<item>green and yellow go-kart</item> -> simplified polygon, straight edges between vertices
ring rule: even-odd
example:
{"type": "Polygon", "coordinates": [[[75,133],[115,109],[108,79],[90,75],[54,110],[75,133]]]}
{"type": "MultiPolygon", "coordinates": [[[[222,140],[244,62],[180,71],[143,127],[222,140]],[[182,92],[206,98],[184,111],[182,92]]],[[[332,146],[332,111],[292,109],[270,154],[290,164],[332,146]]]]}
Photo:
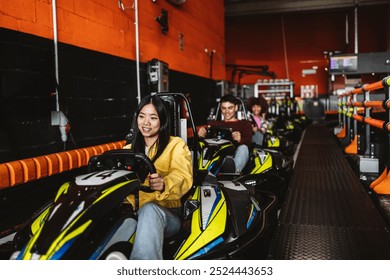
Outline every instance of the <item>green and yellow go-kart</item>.
{"type": "MultiPolygon", "coordinates": [[[[130,256],[133,238],[108,245],[112,235],[126,219],[136,219],[137,204],[132,206],[123,203],[125,197],[131,194],[137,195],[140,190],[146,188],[141,185],[142,179],[148,172],[155,172],[152,162],[142,154],[136,154],[128,150],[113,150],[91,158],[89,164],[90,172],[76,177],[71,181],[63,183],[53,201],[36,213],[16,234],[13,241],[13,253],[10,259],[29,260],[75,259],[79,260],[110,259],[119,252],[125,256],[130,256]]],[[[194,181],[199,182],[183,202],[183,227],[176,236],[164,240],[164,259],[246,259],[251,258],[260,259],[264,258],[277,217],[277,197],[271,192],[257,190],[250,184],[234,181],[219,181],[210,173],[200,171],[194,181]]],[[[264,173],[263,180],[268,177],[264,173]]]]}
{"type": "MultiPolygon", "coordinates": [[[[290,156],[294,153],[294,142],[288,139],[280,133],[278,134],[272,130],[273,124],[272,120],[269,122],[269,126],[267,129],[264,133],[263,142],[260,144],[258,144],[259,148],[270,149],[275,150],[282,153],[283,155],[290,156]]],[[[254,125],[258,125],[255,122],[251,113],[246,114],[248,115],[247,119],[251,120],[251,121],[254,125]]]]}
{"type": "Polygon", "coordinates": [[[259,148],[269,149],[280,152],[284,155],[288,156],[292,156],[294,152],[294,142],[281,135],[275,135],[275,134],[272,130],[268,130],[264,135],[262,145],[259,145],[259,148]]]}
{"type": "MultiPolygon", "coordinates": [[[[256,145],[249,146],[250,156],[248,162],[240,174],[236,173],[235,163],[233,159],[236,147],[231,137],[232,132],[230,128],[217,126],[207,126],[207,137],[199,142],[199,146],[198,170],[207,170],[216,176],[220,179],[230,179],[237,178],[243,182],[247,180],[254,182],[253,185],[259,186],[273,192],[279,196],[280,200],[283,199],[287,184],[291,176],[293,168],[293,158],[284,155],[280,152],[272,149],[266,149],[256,145]],[[258,174],[269,174],[269,184],[258,184],[256,179],[258,174]]],[[[261,182],[264,179],[260,178],[261,182]]]]}
{"type": "Polygon", "coordinates": [[[292,119],[284,115],[279,115],[281,116],[277,116],[274,118],[269,118],[270,123],[269,127],[270,133],[271,134],[275,136],[284,138],[289,141],[294,142],[292,143],[298,144],[301,138],[305,126],[297,123],[292,119]]]}

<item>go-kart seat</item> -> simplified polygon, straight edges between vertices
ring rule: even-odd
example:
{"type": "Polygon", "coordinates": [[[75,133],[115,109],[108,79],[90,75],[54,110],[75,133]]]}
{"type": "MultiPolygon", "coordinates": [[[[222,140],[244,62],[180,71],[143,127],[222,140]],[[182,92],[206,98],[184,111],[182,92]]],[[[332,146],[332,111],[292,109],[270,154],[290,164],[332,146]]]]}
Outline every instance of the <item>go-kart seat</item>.
{"type": "Polygon", "coordinates": [[[236,173],[236,169],[235,162],[233,156],[226,156],[222,164],[221,171],[219,172],[224,173],[236,173]]]}

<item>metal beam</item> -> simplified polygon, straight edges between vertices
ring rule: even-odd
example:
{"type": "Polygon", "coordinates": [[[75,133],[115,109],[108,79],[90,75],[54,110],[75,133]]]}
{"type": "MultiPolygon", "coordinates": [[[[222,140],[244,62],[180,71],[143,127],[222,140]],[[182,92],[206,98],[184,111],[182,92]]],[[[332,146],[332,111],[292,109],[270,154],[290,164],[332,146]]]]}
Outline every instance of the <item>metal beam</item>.
{"type": "Polygon", "coordinates": [[[389,0],[358,0],[360,1],[352,0],[301,0],[297,1],[289,0],[271,0],[265,1],[257,0],[225,0],[225,14],[227,17],[247,15],[266,14],[276,14],[294,12],[316,11],[321,10],[329,10],[345,8],[351,8],[355,7],[357,1],[359,6],[368,6],[389,4],[389,0]]]}

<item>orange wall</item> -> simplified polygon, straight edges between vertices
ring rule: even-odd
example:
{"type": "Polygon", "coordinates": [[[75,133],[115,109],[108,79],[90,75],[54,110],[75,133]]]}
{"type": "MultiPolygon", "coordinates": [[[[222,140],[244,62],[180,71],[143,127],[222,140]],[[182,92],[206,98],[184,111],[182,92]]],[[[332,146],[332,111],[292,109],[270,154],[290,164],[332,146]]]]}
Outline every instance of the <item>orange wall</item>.
{"type": "MultiPolygon", "coordinates": [[[[295,82],[294,93],[300,95],[300,85],[318,85],[319,94],[328,93],[328,77],[327,70],[328,62],[322,51],[337,50],[347,53],[354,53],[354,16],[353,9],[340,11],[332,12],[300,13],[279,15],[265,15],[230,18],[226,19],[226,26],[227,64],[256,65],[268,65],[270,71],[276,72],[278,80],[288,78],[295,82]],[[349,45],[346,45],[345,34],[345,29],[346,14],[348,14],[349,22],[349,45]],[[313,66],[318,68],[316,74],[303,76],[302,69],[312,69],[313,66]]],[[[387,50],[387,38],[390,33],[387,17],[389,6],[378,6],[376,7],[360,7],[358,11],[358,52],[382,52],[387,50]]],[[[241,78],[241,84],[253,84],[259,79],[270,79],[266,77],[249,75],[241,78]]],[[[226,79],[230,80],[231,75],[228,70],[226,79]]]]}
{"type": "MultiPolygon", "coordinates": [[[[139,12],[140,62],[146,62],[154,58],[167,62],[170,69],[186,73],[208,78],[210,74],[210,56],[204,52],[205,48],[216,50],[213,62],[213,79],[225,79],[224,0],[202,1],[189,1],[179,6],[175,6],[164,0],[159,0],[154,3],[150,0],[139,0],[138,7],[139,12]],[[168,10],[169,31],[166,35],[162,34],[161,29],[155,18],[161,15],[161,9],[168,10]],[[179,48],[179,37],[180,31],[184,36],[184,51],[179,48]]],[[[118,8],[118,0],[57,0],[58,40],[61,42],[129,59],[135,60],[135,15],[131,0],[123,0],[124,5],[130,7],[124,11],[118,8]]],[[[47,38],[53,38],[51,0],[13,0],[0,2],[0,26],[6,28],[47,38]]]]}

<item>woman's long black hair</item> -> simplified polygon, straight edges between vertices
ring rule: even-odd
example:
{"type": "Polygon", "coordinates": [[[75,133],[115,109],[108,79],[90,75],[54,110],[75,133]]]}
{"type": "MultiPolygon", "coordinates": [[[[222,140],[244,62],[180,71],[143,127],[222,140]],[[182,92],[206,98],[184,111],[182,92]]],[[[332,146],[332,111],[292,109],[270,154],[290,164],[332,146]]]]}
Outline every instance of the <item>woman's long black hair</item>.
{"type": "Polygon", "coordinates": [[[154,105],[158,115],[160,122],[159,136],[157,140],[157,152],[153,158],[151,159],[153,162],[161,155],[165,148],[168,144],[170,136],[170,125],[169,120],[168,113],[163,100],[157,96],[148,96],[143,98],[138,106],[133,122],[133,126],[135,137],[133,143],[133,147],[134,152],[145,153],[145,143],[143,135],[140,132],[138,128],[137,119],[140,112],[145,105],[150,104],[154,105]]]}

